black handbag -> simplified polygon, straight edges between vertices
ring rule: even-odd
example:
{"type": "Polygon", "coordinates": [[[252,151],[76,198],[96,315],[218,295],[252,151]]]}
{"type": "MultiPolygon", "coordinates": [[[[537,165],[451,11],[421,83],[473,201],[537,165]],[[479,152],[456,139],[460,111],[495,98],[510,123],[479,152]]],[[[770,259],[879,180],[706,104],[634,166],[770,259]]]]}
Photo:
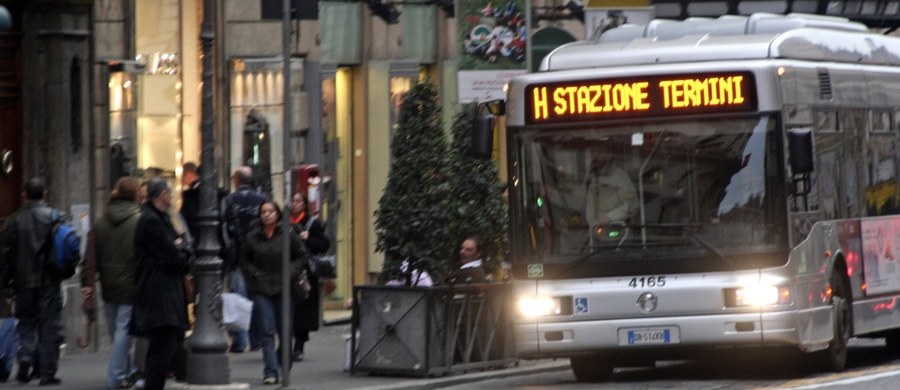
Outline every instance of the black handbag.
{"type": "Polygon", "coordinates": [[[309,257],[309,268],[311,272],[319,278],[336,278],[336,256],[333,254],[330,255],[324,254],[311,255],[309,257]]]}

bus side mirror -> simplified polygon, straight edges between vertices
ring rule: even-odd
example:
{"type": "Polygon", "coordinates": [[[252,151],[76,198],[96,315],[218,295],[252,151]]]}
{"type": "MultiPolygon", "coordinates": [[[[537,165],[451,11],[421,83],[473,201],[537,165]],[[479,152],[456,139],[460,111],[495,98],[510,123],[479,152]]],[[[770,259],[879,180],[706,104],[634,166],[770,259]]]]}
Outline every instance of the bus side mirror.
{"type": "Polygon", "coordinates": [[[811,173],[814,169],[813,156],[812,132],[811,129],[792,129],[788,131],[788,150],[790,154],[789,161],[792,174],[799,175],[811,173]]]}
{"type": "Polygon", "coordinates": [[[471,143],[469,153],[471,156],[482,159],[490,159],[493,151],[493,135],[494,119],[493,115],[477,115],[475,119],[471,134],[471,143]]]}

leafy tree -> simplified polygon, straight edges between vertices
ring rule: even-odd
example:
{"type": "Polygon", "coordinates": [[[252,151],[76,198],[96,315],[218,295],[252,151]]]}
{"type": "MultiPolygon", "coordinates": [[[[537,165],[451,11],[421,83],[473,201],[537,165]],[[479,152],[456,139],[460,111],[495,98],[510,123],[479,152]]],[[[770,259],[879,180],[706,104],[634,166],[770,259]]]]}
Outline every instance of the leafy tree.
{"type": "Polygon", "coordinates": [[[456,243],[448,241],[448,225],[449,217],[446,203],[449,196],[446,166],[446,140],[441,124],[441,109],[437,102],[438,92],[431,80],[421,80],[404,95],[397,129],[391,144],[393,158],[387,184],[379,203],[379,208],[375,213],[376,250],[385,254],[385,260],[380,278],[382,282],[409,277],[400,269],[403,261],[408,261],[412,269],[424,270],[433,275],[443,275],[455,261],[456,257],[448,257],[456,243]]]}
{"type": "Polygon", "coordinates": [[[457,244],[467,237],[473,235],[478,236],[482,242],[482,251],[487,272],[492,272],[504,258],[508,249],[508,222],[507,203],[503,193],[505,186],[499,181],[498,168],[494,160],[477,158],[469,155],[471,140],[471,132],[477,112],[477,103],[465,105],[456,117],[452,129],[453,138],[449,157],[450,175],[450,207],[451,212],[450,231],[452,240],[457,244]]]}

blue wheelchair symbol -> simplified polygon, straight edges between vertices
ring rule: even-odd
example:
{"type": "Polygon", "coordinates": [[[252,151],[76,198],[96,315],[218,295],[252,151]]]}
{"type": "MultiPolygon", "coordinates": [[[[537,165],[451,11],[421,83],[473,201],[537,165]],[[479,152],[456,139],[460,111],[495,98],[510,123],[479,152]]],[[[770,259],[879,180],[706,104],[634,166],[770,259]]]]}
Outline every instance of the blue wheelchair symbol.
{"type": "Polygon", "coordinates": [[[575,314],[588,314],[589,310],[588,301],[586,297],[576,297],[575,300],[575,314]]]}

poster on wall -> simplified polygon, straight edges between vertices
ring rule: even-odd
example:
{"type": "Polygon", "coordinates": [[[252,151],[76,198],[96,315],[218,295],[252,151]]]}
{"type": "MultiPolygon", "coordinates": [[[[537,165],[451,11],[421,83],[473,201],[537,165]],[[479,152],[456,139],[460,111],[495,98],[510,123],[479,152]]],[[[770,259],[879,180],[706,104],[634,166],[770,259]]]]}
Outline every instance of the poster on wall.
{"type": "Polygon", "coordinates": [[[871,220],[865,220],[861,222],[861,226],[863,242],[863,256],[865,277],[868,294],[875,294],[900,291],[900,251],[897,244],[900,243],[900,218],[883,218],[871,220]]]}
{"type": "Polygon", "coordinates": [[[649,23],[653,17],[653,8],[646,8],[619,9],[611,8],[585,8],[585,35],[587,40],[597,40],[603,32],[626,24],[645,25],[649,23]]]}
{"type": "Polygon", "coordinates": [[[526,2],[522,0],[464,0],[457,2],[458,42],[459,57],[458,88],[460,103],[501,99],[505,99],[504,86],[511,78],[527,72],[528,28],[526,2]]]}

